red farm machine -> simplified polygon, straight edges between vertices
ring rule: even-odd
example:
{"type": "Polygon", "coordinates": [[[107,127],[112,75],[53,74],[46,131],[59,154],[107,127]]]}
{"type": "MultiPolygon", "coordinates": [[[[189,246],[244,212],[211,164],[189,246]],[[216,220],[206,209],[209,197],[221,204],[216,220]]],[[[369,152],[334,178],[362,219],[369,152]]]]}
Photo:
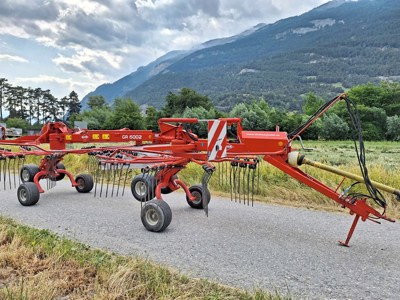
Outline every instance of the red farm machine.
{"type": "Polygon", "coordinates": [[[44,125],[39,135],[22,137],[12,140],[2,140],[0,151],[0,188],[17,188],[17,196],[20,203],[25,206],[35,205],[44,191],[40,183],[45,178],[50,186],[67,176],[77,191],[81,193],[93,192],[95,196],[117,196],[124,191],[126,185],[130,180],[133,197],[142,202],[141,219],[144,226],[150,231],[160,232],[169,226],[173,215],[168,204],[162,200],[162,194],[166,194],[182,188],[186,195],[186,200],[191,207],[202,209],[208,214],[208,207],[211,197],[207,184],[215,169],[215,162],[226,168],[227,179],[232,189],[231,195],[242,192],[244,201],[253,202],[254,180],[260,161],[264,160],[294,178],[333,200],[355,216],[346,240],[341,243],[347,247],[359,219],[363,221],[370,220],[375,222],[379,219],[395,222],[386,216],[386,202],[380,190],[393,194],[400,200],[400,190],[372,181],[369,177],[365,161],[365,152],[357,110],[346,94],[342,94],[323,105],[307,122],[289,134],[281,131],[246,131],[242,129],[240,118],[222,118],[215,120],[199,120],[195,118],[164,118],[159,120],[160,132],[156,133],[149,130],[72,130],[63,123],[53,122],[44,125]],[[342,100],[346,102],[354,135],[354,142],[362,176],[356,175],[311,161],[291,146],[293,141],[297,138],[319,117],[337,102],[342,100]],[[337,187],[332,188],[303,172],[300,168],[304,163],[343,176],[342,182],[337,187]],[[64,167],[62,160],[68,154],[88,155],[90,174],[80,174],[75,177],[64,167]],[[201,184],[188,186],[176,175],[190,163],[199,164],[204,171],[201,184]],[[345,177],[364,184],[369,194],[363,194],[352,191],[353,185],[339,193],[345,177]],[[206,122],[208,127],[208,138],[200,138],[191,131],[187,125],[206,122]],[[127,145],[99,146],[88,146],[78,149],[68,149],[67,145],[73,143],[95,144],[102,143],[112,144],[121,142],[131,142],[127,145]],[[40,165],[24,164],[25,157],[30,155],[42,157],[40,165]],[[141,173],[133,177],[128,170],[139,169],[141,173]],[[41,144],[49,144],[49,150],[44,148],[41,144]],[[378,212],[377,208],[382,208],[384,212],[378,212]]]}

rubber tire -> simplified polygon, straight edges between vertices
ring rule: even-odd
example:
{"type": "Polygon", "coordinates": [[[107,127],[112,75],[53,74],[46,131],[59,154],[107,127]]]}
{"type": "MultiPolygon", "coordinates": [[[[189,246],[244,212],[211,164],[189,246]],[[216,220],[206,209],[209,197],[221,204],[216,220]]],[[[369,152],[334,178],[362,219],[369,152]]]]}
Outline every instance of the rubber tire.
{"type": "MultiPolygon", "coordinates": [[[[194,185],[190,187],[189,186],[189,190],[195,197],[196,195],[196,199],[197,200],[191,201],[188,196],[186,196],[187,203],[193,208],[198,209],[204,209],[202,201],[203,189],[202,185],[194,185]]],[[[209,190],[207,188],[206,190],[206,195],[208,203],[210,203],[211,199],[211,195],[209,190]]]]}
{"type": "Polygon", "coordinates": [[[145,202],[151,200],[155,197],[156,181],[155,177],[150,175],[138,174],[140,175],[135,176],[131,183],[131,192],[135,199],[141,202],[145,202]],[[147,189],[147,190],[142,191],[145,193],[139,193],[139,189],[141,189],[141,187],[136,186],[139,184],[144,184],[147,189]]]}
{"type": "Polygon", "coordinates": [[[74,188],[80,193],[87,193],[91,191],[93,189],[94,185],[93,177],[91,175],[87,174],[79,174],[75,179],[75,180],[78,185],[74,188]]]}
{"type": "MultiPolygon", "coordinates": [[[[174,191],[168,186],[161,188],[161,194],[169,194],[174,191]]],[[[177,175],[173,175],[172,178],[173,180],[178,179],[178,176],[177,175]]]]}
{"type": "Polygon", "coordinates": [[[34,164],[26,164],[28,165],[23,165],[20,170],[20,178],[22,183],[33,182],[35,176],[40,170],[38,166],[34,164]],[[26,175],[26,181],[24,178],[26,175]],[[23,177],[23,172],[25,173],[23,177]]]}
{"type": "MultiPolygon", "coordinates": [[[[49,179],[53,181],[58,181],[63,180],[66,174],[62,173],[59,173],[59,176],[56,177],[55,180],[52,179],[54,178],[51,178],[49,179]]],[[[65,170],[65,166],[64,164],[60,162],[60,163],[57,164],[56,168],[59,169],[65,170]]]]}
{"type": "Polygon", "coordinates": [[[39,189],[38,188],[35,183],[31,182],[27,182],[22,184],[18,187],[17,194],[18,199],[21,205],[26,206],[30,206],[34,205],[39,201],[40,197],[39,189]]]}
{"type": "Polygon", "coordinates": [[[154,199],[147,202],[143,207],[141,211],[141,221],[144,226],[148,231],[157,232],[161,232],[167,228],[171,222],[172,218],[172,212],[169,205],[165,201],[161,200],[154,199]]]}

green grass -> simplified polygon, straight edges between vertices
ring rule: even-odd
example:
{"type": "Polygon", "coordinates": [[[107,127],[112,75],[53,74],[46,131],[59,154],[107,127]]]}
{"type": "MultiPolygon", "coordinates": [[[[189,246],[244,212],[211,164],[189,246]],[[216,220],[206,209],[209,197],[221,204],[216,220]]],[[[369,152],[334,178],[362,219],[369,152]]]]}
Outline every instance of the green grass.
{"type": "Polygon", "coordinates": [[[149,299],[286,299],[290,299],[275,293],[270,293],[259,290],[249,292],[225,286],[202,279],[193,279],[145,259],[120,256],[115,254],[93,249],[85,245],[62,238],[45,230],[40,230],[17,224],[11,220],[0,217],[0,299],[149,299]]]}
{"type": "MultiPolygon", "coordinates": [[[[340,211],[343,211],[335,202],[289,176],[271,165],[264,162],[260,164],[260,174],[259,187],[256,191],[255,199],[265,202],[312,208],[340,211]]],[[[372,180],[400,189],[400,142],[365,142],[366,152],[366,158],[370,176],[372,180]]],[[[307,158],[356,174],[360,175],[360,170],[354,149],[353,141],[306,141],[306,147],[314,149],[310,151],[301,151],[307,158]]],[[[335,190],[343,178],[335,174],[309,166],[305,165],[300,168],[310,175],[320,180],[335,190]]],[[[210,182],[210,187],[213,191],[230,197],[229,173],[222,176],[228,176],[228,183],[220,184],[221,180],[218,173],[221,168],[217,163],[217,171],[210,182]]],[[[189,183],[199,182],[202,173],[201,169],[193,164],[181,172],[181,177],[189,183]]],[[[400,205],[393,195],[383,193],[388,203],[387,214],[392,217],[400,218],[400,205]]],[[[342,188],[347,188],[353,181],[346,179],[342,188]]],[[[296,149],[301,145],[295,144],[296,149]]]]}

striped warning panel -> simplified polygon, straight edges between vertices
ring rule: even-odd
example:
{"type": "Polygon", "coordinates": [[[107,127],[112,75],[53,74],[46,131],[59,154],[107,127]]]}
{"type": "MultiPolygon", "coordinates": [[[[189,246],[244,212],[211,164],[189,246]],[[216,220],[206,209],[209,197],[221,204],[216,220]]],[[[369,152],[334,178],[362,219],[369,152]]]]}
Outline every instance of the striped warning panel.
{"type": "Polygon", "coordinates": [[[209,120],[208,123],[208,148],[207,146],[208,162],[216,159],[222,158],[227,156],[227,122],[219,120],[209,120]]]}

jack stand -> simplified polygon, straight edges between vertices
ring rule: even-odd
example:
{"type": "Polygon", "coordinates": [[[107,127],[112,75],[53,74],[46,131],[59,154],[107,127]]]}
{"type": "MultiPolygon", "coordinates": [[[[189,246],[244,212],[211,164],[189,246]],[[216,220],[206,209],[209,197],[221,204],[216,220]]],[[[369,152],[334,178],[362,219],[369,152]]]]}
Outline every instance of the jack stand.
{"type": "Polygon", "coordinates": [[[351,247],[349,245],[349,242],[352,236],[356,226],[357,226],[358,220],[359,222],[360,215],[357,214],[355,217],[351,227],[348,234],[345,242],[339,241],[340,245],[347,247],[351,247]]]}

